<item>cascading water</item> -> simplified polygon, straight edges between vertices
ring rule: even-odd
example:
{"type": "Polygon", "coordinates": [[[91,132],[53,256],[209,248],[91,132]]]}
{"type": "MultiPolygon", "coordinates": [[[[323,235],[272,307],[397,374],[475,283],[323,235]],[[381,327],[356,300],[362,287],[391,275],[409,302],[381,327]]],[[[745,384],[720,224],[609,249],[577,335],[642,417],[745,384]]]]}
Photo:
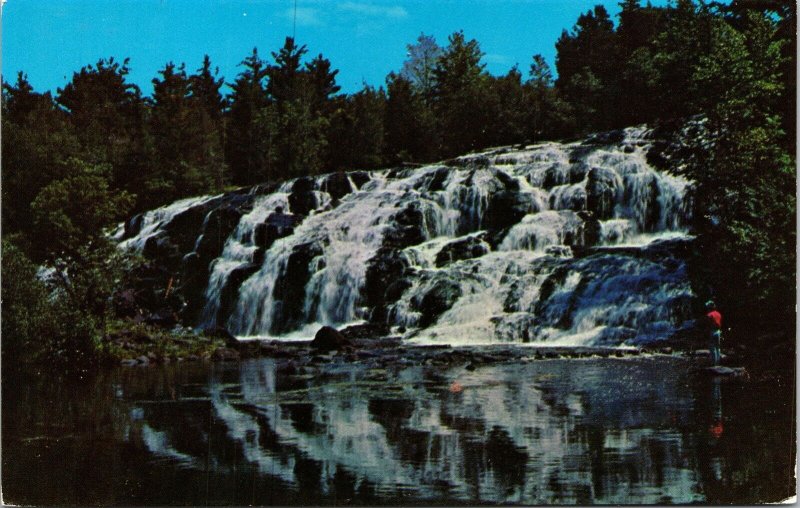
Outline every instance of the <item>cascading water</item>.
{"type": "MultiPolygon", "coordinates": [[[[650,167],[646,158],[649,130],[629,127],[614,140],[540,144],[521,150],[499,149],[417,169],[401,169],[320,176],[292,181],[250,200],[216,259],[208,262],[198,327],[225,326],[238,337],[310,337],[321,324],[337,326],[363,321],[390,326],[393,333],[415,342],[477,343],[524,342],[569,345],[616,344],[667,337],[687,320],[691,291],[681,251],[687,243],[688,206],[685,199],[689,181],[650,167]],[[284,230],[270,225],[277,207],[291,211],[293,227],[284,230]],[[273,227],[269,242],[258,230],[273,227]]],[[[208,203],[211,197],[177,203],[146,220],[137,235],[122,241],[123,246],[140,248],[158,229],[168,211],[208,203]]]]}

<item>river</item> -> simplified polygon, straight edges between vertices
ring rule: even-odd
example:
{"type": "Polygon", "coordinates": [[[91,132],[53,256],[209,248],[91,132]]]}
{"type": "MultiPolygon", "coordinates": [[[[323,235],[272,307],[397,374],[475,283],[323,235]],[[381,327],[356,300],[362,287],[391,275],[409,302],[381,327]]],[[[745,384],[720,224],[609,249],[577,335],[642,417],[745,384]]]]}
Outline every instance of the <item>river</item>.
{"type": "Polygon", "coordinates": [[[79,384],[52,376],[3,377],[2,477],[4,502],[23,504],[96,505],[186,504],[207,505],[386,504],[551,504],[678,503],[743,504],[784,499],[794,493],[794,410],[791,387],[752,378],[722,379],[703,375],[689,359],[668,355],[644,355],[619,358],[517,359],[490,365],[441,365],[398,361],[385,368],[331,360],[318,369],[292,369],[279,359],[256,359],[233,363],[184,363],[157,367],[112,369],[79,384]]]}

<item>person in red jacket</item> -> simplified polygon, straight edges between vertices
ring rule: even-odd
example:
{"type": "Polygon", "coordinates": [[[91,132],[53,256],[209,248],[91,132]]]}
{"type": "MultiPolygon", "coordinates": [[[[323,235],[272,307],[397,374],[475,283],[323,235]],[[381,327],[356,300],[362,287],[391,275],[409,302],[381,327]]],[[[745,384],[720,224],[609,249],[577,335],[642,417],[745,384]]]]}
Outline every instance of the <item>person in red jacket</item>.
{"type": "Polygon", "coordinates": [[[708,327],[710,343],[709,347],[714,366],[719,365],[721,358],[721,350],[720,352],[721,340],[722,316],[718,311],[715,304],[712,300],[708,300],[705,305],[707,312],[705,316],[706,322],[706,326],[708,327]]]}

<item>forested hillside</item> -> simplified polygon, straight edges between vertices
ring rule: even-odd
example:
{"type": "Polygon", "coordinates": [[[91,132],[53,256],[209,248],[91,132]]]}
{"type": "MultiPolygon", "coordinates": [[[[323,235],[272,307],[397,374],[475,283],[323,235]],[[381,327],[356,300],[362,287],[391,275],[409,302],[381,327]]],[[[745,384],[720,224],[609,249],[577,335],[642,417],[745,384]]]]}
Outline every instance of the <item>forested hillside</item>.
{"type": "Polygon", "coordinates": [[[796,6],[790,1],[746,0],[723,4],[679,0],[666,7],[643,6],[638,0],[625,0],[615,21],[601,5],[585,13],[556,42],[555,72],[540,55],[498,77],[486,71],[479,42],[460,31],[439,42],[424,33],[408,45],[408,60],[380,86],[365,85],[358,93],[341,94],[334,63],[291,38],[267,55],[256,48],[242,59],[238,76],[221,77],[209,58],[190,64],[167,62],[153,79],[153,96],[145,96],[127,77],[133,62],[110,57],[76,70],[68,84],[54,92],[33,90],[24,73],[3,83],[2,103],[3,353],[19,359],[91,358],[115,316],[110,302],[127,262],[107,239],[108,228],[130,215],[187,197],[300,176],[438,161],[490,146],[528,144],[647,123],[674,140],[653,162],[692,179],[697,258],[692,261],[697,295],[716,298],[741,336],[748,330],[783,332],[782,338],[794,337],[795,303],[796,6]],[[38,264],[61,268],[53,284],[60,289],[51,298],[35,274],[38,264]]]}

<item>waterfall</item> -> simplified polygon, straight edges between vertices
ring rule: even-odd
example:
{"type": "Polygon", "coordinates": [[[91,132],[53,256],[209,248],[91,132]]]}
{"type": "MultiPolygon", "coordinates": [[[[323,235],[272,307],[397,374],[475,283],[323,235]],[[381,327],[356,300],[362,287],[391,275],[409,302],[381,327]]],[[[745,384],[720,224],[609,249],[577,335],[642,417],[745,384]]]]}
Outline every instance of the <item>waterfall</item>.
{"type": "MultiPolygon", "coordinates": [[[[648,165],[651,131],[641,127],[625,129],[614,143],[592,139],[567,144],[547,142],[520,149],[500,148],[420,168],[326,175],[289,181],[248,201],[220,252],[203,265],[205,288],[201,295],[186,295],[201,300],[198,327],[224,326],[239,337],[309,338],[320,325],[342,326],[362,322],[388,325],[393,333],[413,342],[478,343],[521,342],[569,345],[615,344],[664,338],[685,324],[692,295],[684,258],[690,216],[686,197],[690,181],[648,165]],[[290,220],[272,215],[279,206],[288,211],[290,220]]],[[[148,238],[162,231],[171,218],[190,208],[208,204],[219,196],[187,199],[141,216],[139,229],[120,246],[140,250],[148,238]]],[[[201,231],[194,252],[200,251],[201,231]]]]}

